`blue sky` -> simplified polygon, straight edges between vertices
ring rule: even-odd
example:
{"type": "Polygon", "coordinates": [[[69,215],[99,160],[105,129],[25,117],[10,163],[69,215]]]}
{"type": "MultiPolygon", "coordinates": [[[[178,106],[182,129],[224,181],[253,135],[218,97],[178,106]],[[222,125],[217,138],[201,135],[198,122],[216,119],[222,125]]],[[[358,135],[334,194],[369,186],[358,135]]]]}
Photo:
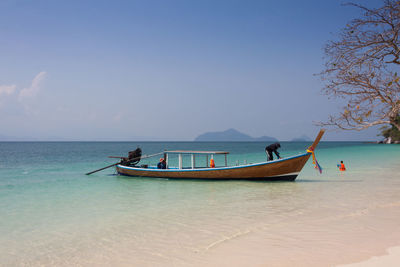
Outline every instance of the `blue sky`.
{"type": "MultiPolygon", "coordinates": [[[[312,122],[328,119],[329,114],[335,114],[343,104],[336,100],[330,100],[321,93],[322,83],[315,74],[323,70],[323,46],[329,40],[334,39],[350,19],[359,16],[359,10],[342,5],[342,1],[159,1],[3,1],[0,5],[0,135],[43,139],[52,138],[80,140],[193,140],[197,135],[210,131],[220,131],[233,128],[255,137],[269,135],[285,141],[304,134],[313,138],[319,129],[312,122]]],[[[329,132],[325,140],[376,140],[377,128],[361,132],[329,132]]],[[[370,7],[380,6],[381,1],[358,1],[370,7]]]]}

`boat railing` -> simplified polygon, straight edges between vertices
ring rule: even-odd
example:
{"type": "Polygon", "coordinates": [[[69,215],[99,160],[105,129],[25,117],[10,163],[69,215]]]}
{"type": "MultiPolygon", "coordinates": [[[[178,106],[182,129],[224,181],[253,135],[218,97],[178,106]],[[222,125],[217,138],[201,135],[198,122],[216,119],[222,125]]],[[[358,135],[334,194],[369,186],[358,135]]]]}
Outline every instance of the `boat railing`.
{"type": "Polygon", "coordinates": [[[170,156],[168,155],[173,154],[178,155],[178,169],[183,169],[183,155],[190,155],[191,157],[191,166],[190,168],[194,169],[199,167],[196,167],[196,155],[205,155],[206,157],[206,166],[201,168],[207,168],[209,167],[209,157],[211,158],[210,159],[214,159],[214,155],[224,155],[225,159],[225,167],[227,167],[227,154],[229,154],[229,152],[225,151],[202,151],[182,150],[175,150],[173,151],[164,151],[165,158],[167,167],[168,169],[169,164],[169,160],[170,156]]]}

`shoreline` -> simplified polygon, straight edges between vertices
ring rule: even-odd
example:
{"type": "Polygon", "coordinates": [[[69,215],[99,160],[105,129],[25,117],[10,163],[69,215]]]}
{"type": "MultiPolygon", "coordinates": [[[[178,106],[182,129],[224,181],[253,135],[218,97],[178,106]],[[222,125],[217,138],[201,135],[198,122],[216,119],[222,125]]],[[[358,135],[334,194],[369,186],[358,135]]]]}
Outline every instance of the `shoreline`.
{"type": "Polygon", "coordinates": [[[366,260],[359,262],[340,265],[335,266],[338,267],[381,267],[379,266],[392,267],[399,266],[400,262],[400,245],[398,246],[390,247],[385,250],[386,254],[382,255],[373,256],[366,260]]]}

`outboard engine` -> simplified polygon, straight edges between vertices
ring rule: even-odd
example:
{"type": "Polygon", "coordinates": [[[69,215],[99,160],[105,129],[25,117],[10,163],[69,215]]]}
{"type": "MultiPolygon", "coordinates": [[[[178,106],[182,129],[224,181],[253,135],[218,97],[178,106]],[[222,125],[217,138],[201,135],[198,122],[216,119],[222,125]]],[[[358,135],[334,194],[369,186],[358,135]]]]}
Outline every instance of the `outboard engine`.
{"type": "Polygon", "coordinates": [[[128,161],[130,166],[134,166],[140,162],[142,154],[142,150],[139,148],[135,149],[137,150],[131,151],[129,152],[128,157],[128,161]]]}
{"type": "Polygon", "coordinates": [[[137,148],[137,149],[128,153],[128,157],[121,158],[121,160],[120,164],[126,166],[134,166],[140,162],[142,154],[142,150],[139,148],[137,148]]]}

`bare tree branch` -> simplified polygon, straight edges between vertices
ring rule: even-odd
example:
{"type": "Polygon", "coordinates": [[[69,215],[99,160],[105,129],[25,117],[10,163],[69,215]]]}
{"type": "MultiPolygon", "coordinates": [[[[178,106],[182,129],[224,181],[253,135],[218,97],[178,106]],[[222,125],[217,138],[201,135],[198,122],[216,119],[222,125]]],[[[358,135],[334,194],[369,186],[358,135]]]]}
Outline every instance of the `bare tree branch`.
{"type": "Polygon", "coordinates": [[[320,75],[325,84],[323,92],[332,98],[343,98],[348,100],[347,106],[343,107],[343,111],[336,116],[330,116],[327,122],[321,122],[317,125],[332,126],[345,130],[362,130],[375,125],[390,123],[400,130],[400,126],[396,119],[400,113],[400,83],[398,74],[400,62],[400,43],[399,39],[400,25],[400,1],[386,0],[381,8],[372,9],[353,3],[346,4],[360,9],[363,13],[361,17],[354,19],[341,31],[339,40],[328,42],[325,48],[327,59],[324,70],[320,75]]]}

